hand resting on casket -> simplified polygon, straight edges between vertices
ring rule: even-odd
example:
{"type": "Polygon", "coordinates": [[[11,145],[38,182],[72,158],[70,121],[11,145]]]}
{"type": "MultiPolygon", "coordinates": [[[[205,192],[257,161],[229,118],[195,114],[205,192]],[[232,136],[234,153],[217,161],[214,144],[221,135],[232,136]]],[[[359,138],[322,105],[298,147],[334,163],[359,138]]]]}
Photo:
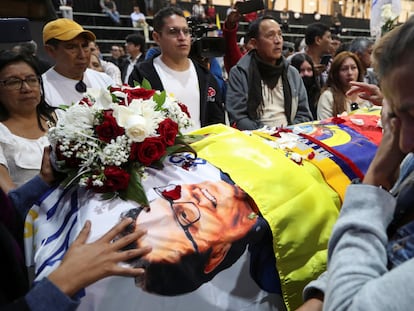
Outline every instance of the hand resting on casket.
{"type": "Polygon", "coordinates": [[[119,251],[124,247],[134,241],[138,240],[145,234],[145,230],[137,230],[114,241],[114,238],[122,232],[133,220],[130,218],[126,218],[116,225],[108,232],[95,242],[88,244],[85,243],[91,230],[91,222],[88,220],[77,238],[73,243],[64,257],[59,267],[48,276],[49,280],[62,290],[67,296],[72,296],[81,289],[105,277],[115,275],[136,277],[145,273],[144,268],[135,268],[128,266],[122,266],[118,264],[147,254],[152,250],[149,246],[123,251],[119,251]]]}

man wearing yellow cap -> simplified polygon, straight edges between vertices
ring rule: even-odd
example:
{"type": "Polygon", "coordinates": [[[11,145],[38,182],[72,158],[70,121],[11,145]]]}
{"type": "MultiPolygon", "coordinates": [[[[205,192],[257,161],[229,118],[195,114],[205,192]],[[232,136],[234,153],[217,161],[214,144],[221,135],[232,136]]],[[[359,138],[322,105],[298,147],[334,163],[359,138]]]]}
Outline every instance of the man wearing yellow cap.
{"type": "Polygon", "coordinates": [[[43,29],[43,42],[47,53],[55,61],[55,65],[43,74],[42,77],[44,83],[45,99],[52,106],[69,105],[80,100],[88,88],[105,88],[115,83],[107,74],[88,69],[91,54],[89,42],[97,40],[95,35],[91,32],[82,28],[83,27],[72,20],[64,18],[60,18],[46,24],[43,29]]]}

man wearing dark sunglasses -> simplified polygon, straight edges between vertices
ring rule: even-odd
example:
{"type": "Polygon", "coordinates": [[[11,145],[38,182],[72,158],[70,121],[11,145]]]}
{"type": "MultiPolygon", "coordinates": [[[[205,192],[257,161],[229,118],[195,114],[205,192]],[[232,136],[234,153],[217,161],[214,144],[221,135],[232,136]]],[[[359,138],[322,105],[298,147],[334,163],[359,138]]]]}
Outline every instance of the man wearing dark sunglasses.
{"type": "Polygon", "coordinates": [[[96,40],[95,35],[70,19],[60,18],[46,24],[43,30],[43,41],[46,51],[51,58],[55,61],[55,65],[43,74],[42,77],[44,83],[45,97],[49,105],[56,107],[63,105],[69,105],[80,100],[84,95],[88,88],[93,88],[102,89],[114,84],[114,82],[107,74],[89,69],[90,57],[91,53],[89,43],[96,40]]]}

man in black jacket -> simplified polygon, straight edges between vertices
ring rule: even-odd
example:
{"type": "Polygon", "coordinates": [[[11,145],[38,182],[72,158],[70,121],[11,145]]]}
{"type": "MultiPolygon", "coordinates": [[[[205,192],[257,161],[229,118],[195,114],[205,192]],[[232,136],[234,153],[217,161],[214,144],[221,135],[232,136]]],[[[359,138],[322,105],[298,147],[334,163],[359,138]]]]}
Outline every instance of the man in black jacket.
{"type": "Polygon", "coordinates": [[[126,37],[126,42],[125,46],[129,56],[120,63],[119,65],[121,72],[121,78],[123,83],[127,83],[130,75],[135,65],[141,62],[145,59],[145,46],[146,44],[145,39],[142,35],[138,34],[131,34],[126,37]]]}
{"type": "Polygon", "coordinates": [[[172,94],[181,102],[187,106],[193,122],[192,130],[208,125],[212,124],[225,122],[223,100],[217,82],[209,70],[194,62],[188,57],[190,52],[191,44],[191,30],[188,25],[183,13],[180,9],[173,7],[168,7],[159,11],[155,16],[153,20],[153,38],[159,46],[161,51],[160,55],[135,65],[134,69],[129,78],[129,84],[134,86],[134,82],[142,83],[143,78],[149,81],[152,87],[157,90],[164,90],[172,94]]]}

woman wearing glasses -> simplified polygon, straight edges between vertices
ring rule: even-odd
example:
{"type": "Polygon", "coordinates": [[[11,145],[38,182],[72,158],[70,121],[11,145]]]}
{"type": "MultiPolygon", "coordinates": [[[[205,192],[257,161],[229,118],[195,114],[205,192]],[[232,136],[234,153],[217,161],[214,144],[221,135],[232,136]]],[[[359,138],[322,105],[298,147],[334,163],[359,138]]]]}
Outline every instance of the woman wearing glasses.
{"type": "Polygon", "coordinates": [[[38,173],[40,169],[44,147],[49,146],[49,142],[46,135],[49,127],[57,121],[57,111],[46,103],[44,99],[39,69],[33,59],[10,51],[2,51],[0,55],[0,187],[6,193],[30,179],[38,173]]]}

